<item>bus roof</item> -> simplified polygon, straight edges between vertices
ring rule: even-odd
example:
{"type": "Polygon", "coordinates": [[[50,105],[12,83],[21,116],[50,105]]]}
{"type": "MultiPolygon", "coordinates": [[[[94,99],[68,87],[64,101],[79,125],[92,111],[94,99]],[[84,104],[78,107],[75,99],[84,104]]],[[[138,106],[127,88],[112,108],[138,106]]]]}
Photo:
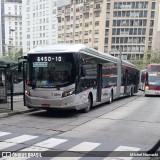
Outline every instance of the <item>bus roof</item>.
{"type": "Polygon", "coordinates": [[[55,44],[49,45],[39,46],[28,52],[31,53],[44,53],[48,52],[46,53],[61,52],[77,52],[81,50],[81,49],[86,47],[85,45],[81,44],[71,44],[73,43],[69,44],[70,43],[66,44],[65,43],[63,44],[55,44]]]}
{"type": "Polygon", "coordinates": [[[138,67],[131,63],[125,60],[122,60],[122,64],[126,65],[126,66],[140,70],[138,67]]]}
{"type": "Polygon", "coordinates": [[[40,54],[49,53],[69,53],[73,52],[75,53],[84,52],[92,54],[94,57],[94,55],[97,56],[104,58],[107,58],[113,61],[116,61],[116,63],[119,59],[108,54],[106,54],[91,48],[83,44],[66,43],[62,43],[64,44],[56,44],[40,46],[37,47],[28,52],[28,54],[32,54],[36,53],[40,54]]]}
{"type": "MultiPolygon", "coordinates": [[[[87,46],[83,44],[68,43],[65,43],[61,44],[56,44],[40,46],[37,47],[28,52],[28,54],[35,54],[39,53],[37,54],[52,53],[73,53],[71,52],[77,53],[82,52],[80,53],[92,54],[94,56],[110,60],[116,62],[120,61],[120,59],[116,57],[114,57],[111,55],[98,51],[87,46]]],[[[126,65],[130,67],[138,69],[136,66],[129,62],[124,60],[122,60],[122,64],[126,65]]]]}
{"type": "Polygon", "coordinates": [[[148,64],[147,69],[147,71],[156,71],[160,72],[160,64],[158,63],[151,63],[153,64],[148,64]]]}

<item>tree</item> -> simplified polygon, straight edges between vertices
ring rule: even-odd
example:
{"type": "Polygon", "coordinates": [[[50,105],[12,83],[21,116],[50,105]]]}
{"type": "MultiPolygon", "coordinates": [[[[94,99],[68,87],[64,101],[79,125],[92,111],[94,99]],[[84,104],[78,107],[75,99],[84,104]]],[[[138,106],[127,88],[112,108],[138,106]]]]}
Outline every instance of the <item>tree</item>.
{"type": "Polygon", "coordinates": [[[149,50],[144,52],[144,56],[143,59],[139,60],[133,59],[129,61],[134,64],[139,68],[142,69],[140,70],[146,69],[147,65],[153,63],[160,63],[160,52],[158,51],[149,50]]]}
{"type": "Polygon", "coordinates": [[[7,52],[6,54],[7,56],[2,57],[2,59],[7,60],[13,60],[17,61],[19,57],[21,57],[23,54],[23,50],[21,49],[19,50],[15,48],[13,48],[12,51],[7,52]]]}

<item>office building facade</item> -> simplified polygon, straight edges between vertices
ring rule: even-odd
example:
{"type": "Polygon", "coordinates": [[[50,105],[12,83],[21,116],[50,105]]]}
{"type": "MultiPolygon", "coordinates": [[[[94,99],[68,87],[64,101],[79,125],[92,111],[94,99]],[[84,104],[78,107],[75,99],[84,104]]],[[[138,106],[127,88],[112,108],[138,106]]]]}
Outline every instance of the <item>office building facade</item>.
{"type": "Polygon", "coordinates": [[[151,50],[156,50],[156,44],[158,25],[159,0],[139,0],[129,1],[121,0],[94,0],[96,1],[88,0],[77,0],[73,1],[72,0],[70,5],[63,6],[58,8],[58,42],[61,43],[67,42],[72,43],[82,43],[101,51],[118,57],[120,53],[124,59],[139,59],[143,58],[144,51],[151,50]]]}
{"type": "Polygon", "coordinates": [[[0,29],[0,39],[1,43],[0,52],[0,56],[7,56],[7,53],[12,52],[12,49],[17,50],[17,51],[21,49],[22,49],[22,4],[21,0],[1,0],[1,15],[0,20],[1,24],[0,29]]]}
{"type": "Polygon", "coordinates": [[[23,49],[24,53],[26,53],[30,50],[40,45],[44,45],[57,43],[57,1],[55,0],[44,0],[46,1],[40,0],[23,0],[22,3],[23,8],[24,8],[23,12],[23,16],[22,20],[23,24],[23,49]]]}

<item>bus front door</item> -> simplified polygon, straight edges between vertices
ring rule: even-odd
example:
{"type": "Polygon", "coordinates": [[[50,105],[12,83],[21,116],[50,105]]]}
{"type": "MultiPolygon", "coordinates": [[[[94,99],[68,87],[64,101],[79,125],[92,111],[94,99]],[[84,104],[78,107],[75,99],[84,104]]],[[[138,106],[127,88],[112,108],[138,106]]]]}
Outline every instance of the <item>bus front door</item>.
{"type": "Polygon", "coordinates": [[[25,86],[26,72],[26,65],[27,57],[25,56],[23,56],[19,58],[18,61],[18,73],[22,75],[23,75],[23,97],[24,107],[26,105],[25,102],[25,86]]]}
{"type": "Polygon", "coordinates": [[[102,86],[102,66],[103,65],[99,64],[97,66],[97,102],[101,102],[102,86]]]}

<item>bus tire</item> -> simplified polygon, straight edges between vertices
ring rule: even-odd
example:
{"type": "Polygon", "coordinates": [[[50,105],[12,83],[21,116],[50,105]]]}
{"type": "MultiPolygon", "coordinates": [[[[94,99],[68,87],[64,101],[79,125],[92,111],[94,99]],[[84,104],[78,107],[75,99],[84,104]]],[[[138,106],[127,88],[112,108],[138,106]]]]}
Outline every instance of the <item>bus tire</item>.
{"type": "Polygon", "coordinates": [[[111,90],[108,103],[111,104],[113,101],[113,90],[111,90]]]}
{"type": "Polygon", "coordinates": [[[83,109],[83,112],[86,113],[90,111],[92,106],[92,100],[90,94],[88,97],[87,105],[86,103],[87,107],[83,109]]]}

